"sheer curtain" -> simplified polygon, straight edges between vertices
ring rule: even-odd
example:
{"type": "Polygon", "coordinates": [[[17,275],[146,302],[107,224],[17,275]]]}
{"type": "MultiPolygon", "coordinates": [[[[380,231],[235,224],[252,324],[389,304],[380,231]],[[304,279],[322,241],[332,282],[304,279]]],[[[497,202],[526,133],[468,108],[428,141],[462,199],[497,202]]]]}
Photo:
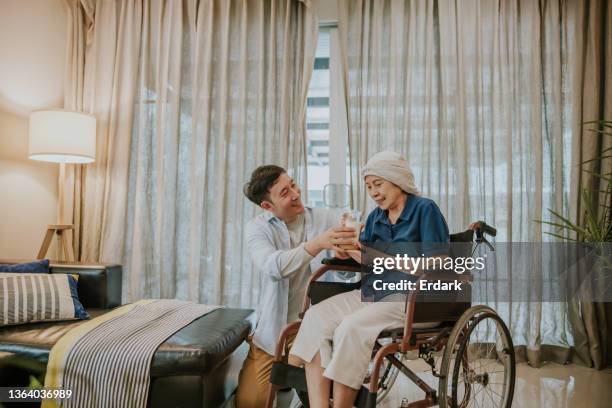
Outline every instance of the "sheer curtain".
{"type": "Polygon", "coordinates": [[[65,201],[60,204],[60,218],[76,226],[73,242],[75,259],[87,262],[121,262],[123,255],[127,193],[127,180],[132,118],[137,79],[138,53],[141,36],[142,12],[141,1],[129,0],[121,1],[65,0],[68,12],[67,43],[64,103],[65,109],[89,112],[97,117],[96,161],[88,165],[67,165],[65,184],[65,201]]]}
{"type": "MultiPolygon", "coordinates": [[[[569,212],[572,128],[583,119],[574,112],[573,98],[575,45],[571,39],[580,26],[576,14],[581,1],[482,1],[474,0],[402,1],[342,0],[339,4],[339,26],[344,47],[345,73],[348,96],[349,149],[353,203],[360,208],[370,208],[358,170],[377,151],[389,149],[404,153],[414,170],[421,191],[439,204],[448,221],[451,231],[463,231],[470,221],[483,219],[497,227],[499,242],[537,242],[542,240],[542,226],[533,220],[549,218],[547,207],[562,213],[569,212]]],[[[493,302],[510,327],[521,358],[537,366],[543,360],[567,361],[572,340],[567,321],[567,305],[563,303],[513,303],[493,302]]]]}
{"type": "Polygon", "coordinates": [[[71,193],[62,207],[66,220],[76,223],[75,252],[81,261],[121,262],[124,267],[124,302],[145,298],[174,298],[238,306],[254,306],[259,295],[259,277],[251,266],[243,242],[243,226],[256,212],[256,207],[242,196],[242,187],[253,169],[260,164],[275,163],[286,167],[299,182],[305,184],[306,172],[305,125],[306,95],[316,47],[317,23],[311,0],[270,1],[222,0],[65,0],[69,11],[65,107],[93,113],[98,118],[97,159],[93,165],[70,167],[66,190],[71,193]]]}
{"type": "Polygon", "coordinates": [[[244,224],[256,214],[256,207],[243,197],[242,187],[255,167],[265,163],[275,163],[286,167],[300,183],[305,182],[306,151],[305,146],[305,122],[306,94],[314,58],[317,24],[309,1],[257,1],[193,0],[189,1],[152,1],[143,3],[138,83],[133,121],[130,161],[125,262],[125,299],[132,300],[146,297],[177,298],[209,303],[248,306],[256,304],[259,292],[259,275],[252,269],[243,240],[244,224]]]}

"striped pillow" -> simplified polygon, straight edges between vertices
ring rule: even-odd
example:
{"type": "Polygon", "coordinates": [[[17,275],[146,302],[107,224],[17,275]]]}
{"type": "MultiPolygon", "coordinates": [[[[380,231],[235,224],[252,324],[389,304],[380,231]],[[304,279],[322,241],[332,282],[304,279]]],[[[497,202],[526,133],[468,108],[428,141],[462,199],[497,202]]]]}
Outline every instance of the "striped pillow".
{"type": "Polygon", "coordinates": [[[34,274],[12,273],[0,273],[0,326],[14,325],[32,322],[85,319],[89,317],[78,298],[77,293],[77,280],[70,274],[34,274]]]}

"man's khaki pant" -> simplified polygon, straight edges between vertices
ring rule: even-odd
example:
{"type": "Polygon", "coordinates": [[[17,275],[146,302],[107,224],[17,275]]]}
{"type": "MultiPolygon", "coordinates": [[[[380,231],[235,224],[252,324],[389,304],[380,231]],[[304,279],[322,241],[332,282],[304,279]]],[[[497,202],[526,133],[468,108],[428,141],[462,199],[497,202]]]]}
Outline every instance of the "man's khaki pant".
{"type": "MultiPolygon", "coordinates": [[[[270,387],[270,377],[274,356],[267,353],[253,344],[251,336],[247,340],[249,347],[249,352],[239,375],[239,379],[238,388],[235,401],[237,408],[260,408],[265,406],[266,401],[270,387]]],[[[292,345],[295,335],[289,336],[289,346],[292,345]]],[[[295,363],[292,357],[290,363],[295,363]]]]}

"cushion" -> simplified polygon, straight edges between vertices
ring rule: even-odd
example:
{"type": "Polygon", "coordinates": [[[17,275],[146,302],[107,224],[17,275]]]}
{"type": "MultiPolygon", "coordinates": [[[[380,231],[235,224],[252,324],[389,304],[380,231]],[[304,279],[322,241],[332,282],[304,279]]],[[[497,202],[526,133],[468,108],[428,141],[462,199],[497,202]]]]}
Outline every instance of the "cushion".
{"type": "Polygon", "coordinates": [[[0,265],[0,272],[10,272],[15,273],[19,272],[30,273],[49,273],[49,260],[47,259],[26,263],[9,265],[0,265]]]}
{"type": "Polygon", "coordinates": [[[43,274],[1,273],[0,278],[0,326],[4,326],[43,321],[56,321],[78,319],[85,319],[89,317],[77,296],[77,280],[71,274],[43,274]]]}

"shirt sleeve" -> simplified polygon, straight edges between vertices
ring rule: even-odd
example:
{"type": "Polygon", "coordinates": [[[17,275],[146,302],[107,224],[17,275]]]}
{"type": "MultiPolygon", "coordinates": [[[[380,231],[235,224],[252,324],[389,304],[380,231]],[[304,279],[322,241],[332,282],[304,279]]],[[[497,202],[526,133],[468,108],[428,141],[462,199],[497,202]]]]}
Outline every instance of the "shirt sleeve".
{"type": "Polygon", "coordinates": [[[290,276],[311,260],[312,256],[306,251],[303,244],[291,250],[281,250],[276,247],[269,236],[263,228],[259,228],[253,223],[247,224],[246,234],[247,248],[256,268],[267,275],[274,280],[280,280],[290,276]]]}
{"type": "Polygon", "coordinates": [[[422,251],[425,256],[445,255],[449,253],[449,242],[450,240],[448,227],[444,217],[436,203],[431,200],[422,210],[420,220],[420,227],[422,247],[422,251]]]}
{"type": "Polygon", "coordinates": [[[303,243],[298,246],[290,250],[281,251],[278,258],[279,270],[280,275],[284,278],[289,277],[300,270],[314,258],[305,250],[305,244],[303,243]]]}

